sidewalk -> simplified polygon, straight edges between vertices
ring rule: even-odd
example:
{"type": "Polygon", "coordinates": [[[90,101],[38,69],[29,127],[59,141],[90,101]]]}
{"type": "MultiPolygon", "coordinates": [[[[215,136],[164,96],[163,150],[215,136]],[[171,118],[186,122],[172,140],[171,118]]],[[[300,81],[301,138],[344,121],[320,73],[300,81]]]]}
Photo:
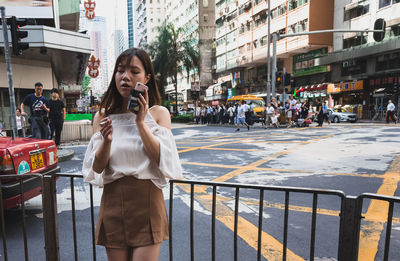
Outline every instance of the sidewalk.
{"type": "Polygon", "coordinates": [[[74,154],[74,150],[70,149],[58,149],[57,152],[58,162],[62,162],[67,161],[73,158],[74,154]]]}

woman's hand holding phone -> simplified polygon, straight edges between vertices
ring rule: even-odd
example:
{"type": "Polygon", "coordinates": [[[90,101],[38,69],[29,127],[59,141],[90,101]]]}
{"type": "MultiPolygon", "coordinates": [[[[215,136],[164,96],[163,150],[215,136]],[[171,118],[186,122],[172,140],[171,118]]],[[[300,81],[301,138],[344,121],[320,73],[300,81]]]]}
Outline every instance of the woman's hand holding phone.
{"type": "Polygon", "coordinates": [[[111,143],[112,139],[113,128],[112,124],[112,120],[107,117],[106,117],[100,121],[100,132],[103,138],[103,141],[107,143],[111,143]]]}
{"type": "Polygon", "coordinates": [[[144,122],[145,117],[147,114],[149,108],[148,103],[148,92],[146,89],[144,92],[144,96],[141,94],[139,94],[139,98],[138,101],[140,105],[140,109],[139,110],[136,114],[136,123],[139,124],[144,122]]]}

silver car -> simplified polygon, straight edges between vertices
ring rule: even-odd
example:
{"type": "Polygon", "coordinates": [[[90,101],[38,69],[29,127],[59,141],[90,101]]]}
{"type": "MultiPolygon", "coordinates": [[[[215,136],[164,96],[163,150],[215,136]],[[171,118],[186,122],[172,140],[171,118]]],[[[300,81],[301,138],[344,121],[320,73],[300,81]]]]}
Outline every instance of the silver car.
{"type": "Polygon", "coordinates": [[[330,121],[335,123],[344,122],[350,122],[354,123],[358,120],[357,115],[356,113],[347,112],[340,108],[336,108],[334,109],[328,108],[329,119],[330,121]]]}

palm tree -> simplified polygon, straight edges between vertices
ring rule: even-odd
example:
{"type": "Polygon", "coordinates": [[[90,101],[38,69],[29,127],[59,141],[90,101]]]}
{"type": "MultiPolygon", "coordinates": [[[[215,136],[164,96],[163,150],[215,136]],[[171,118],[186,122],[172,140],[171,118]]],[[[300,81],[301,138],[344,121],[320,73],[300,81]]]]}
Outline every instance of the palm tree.
{"type": "Polygon", "coordinates": [[[158,28],[159,34],[154,42],[147,46],[147,48],[153,60],[154,69],[158,79],[160,92],[164,98],[165,96],[165,88],[168,77],[171,77],[175,88],[175,101],[174,112],[176,116],[178,112],[177,105],[178,107],[178,99],[177,84],[178,74],[183,72],[185,70],[189,79],[190,71],[195,68],[199,69],[200,60],[197,46],[192,45],[189,40],[181,40],[185,30],[181,28],[175,29],[174,25],[165,23],[158,28]]]}

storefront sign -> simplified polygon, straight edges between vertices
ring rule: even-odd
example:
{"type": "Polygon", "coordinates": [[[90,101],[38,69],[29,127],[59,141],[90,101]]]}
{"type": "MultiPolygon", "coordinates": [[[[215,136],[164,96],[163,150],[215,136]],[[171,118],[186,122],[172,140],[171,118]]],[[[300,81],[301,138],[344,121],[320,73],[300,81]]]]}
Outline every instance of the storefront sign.
{"type": "Polygon", "coordinates": [[[321,49],[315,50],[305,53],[293,56],[293,74],[292,74],[294,77],[314,74],[318,73],[327,72],[327,66],[315,66],[315,59],[324,55],[327,54],[328,50],[327,48],[323,48],[321,49]]]}
{"type": "Polygon", "coordinates": [[[212,88],[209,87],[206,91],[206,97],[212,96],[211,97],[213,96],[213,88],[211,87],[212,88]]]}
{"type": "Polygon", "coordinates": [[[227,99],[231,98],[232,96],[232,89],[228,89],[228,95],[227,99]]]}
{"type": "Polygon", "coordinates": [[[329,84],[328,87],[328,93],[337,93],[349,91],[363,90],[363,80],[359,80],[359,81],[346,82],[334,84],[329,84]]]}

